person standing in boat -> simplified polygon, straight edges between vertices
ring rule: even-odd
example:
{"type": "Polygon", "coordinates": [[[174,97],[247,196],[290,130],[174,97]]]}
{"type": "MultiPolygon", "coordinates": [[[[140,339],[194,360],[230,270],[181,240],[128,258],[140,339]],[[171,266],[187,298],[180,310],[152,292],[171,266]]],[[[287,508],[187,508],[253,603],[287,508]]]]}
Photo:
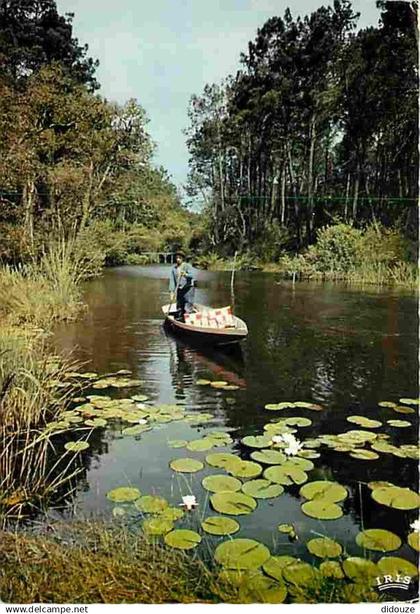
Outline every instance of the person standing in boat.
{"type": "Polygon", "coordinates": [[[170,299],[172,303],[176,301],[177,313],[177,319],[184,320],[184,314],[193,312],[194,290],[194,285],[193,268],[185,260],[185,253],[179,250],[176,254],[176,260],[175,265],[171,268],[169,280],[170,299]]]}

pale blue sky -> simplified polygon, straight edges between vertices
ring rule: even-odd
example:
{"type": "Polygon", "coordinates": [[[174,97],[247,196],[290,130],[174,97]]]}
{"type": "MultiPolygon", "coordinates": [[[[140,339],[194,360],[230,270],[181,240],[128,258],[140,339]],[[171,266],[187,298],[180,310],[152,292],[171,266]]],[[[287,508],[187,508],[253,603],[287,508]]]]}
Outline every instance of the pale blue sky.
{"type": "MultiPolygon", "coordinates": [[[[236,72],[241,51],[246,51],[248,41],[254,38],[257,29],[272,15],[282,15],[289,5],[294,16],[310,13],[323,4],[329,4],[327,0],[57,0],[60,12],[75,12],[74,31],[80,42],[89,44],[89,54],[100,61],[97,77],[102,86],[100,92],[108,99],[122,103],[129,98],[136,98],[145,109],[150,119],[149,131],[157,146],[155,161],[165,167],[179,186],[185,182],[188,168],[188,154],[182,129],[188,125],[187,110],[190,95],[200,93],[206,83],[218,82],[230,73],[236,72]]],[[[374,0],[353,0],[354,9],[361,13],[359,27],[376,24],[379,16],[374,0]]]]}

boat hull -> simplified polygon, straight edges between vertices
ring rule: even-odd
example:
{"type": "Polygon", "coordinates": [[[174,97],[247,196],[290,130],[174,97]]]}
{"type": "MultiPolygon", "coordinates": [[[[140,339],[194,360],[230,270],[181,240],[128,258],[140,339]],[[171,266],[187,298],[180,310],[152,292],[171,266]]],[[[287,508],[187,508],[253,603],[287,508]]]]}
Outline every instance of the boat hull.
{"type": "Polygon", "coordinates": [[[198,344],[207,345],[226,345],[238,343],[247,337],[248,331],[245,322],[236,316],[234,316],[235,323],[235,327],[222,329],[198,327],[176,320],[174,316],[167,312],[170,306],[166,305],[161,308],[165,316],[165,326],[173,333],[188,339],[198,344]]]}

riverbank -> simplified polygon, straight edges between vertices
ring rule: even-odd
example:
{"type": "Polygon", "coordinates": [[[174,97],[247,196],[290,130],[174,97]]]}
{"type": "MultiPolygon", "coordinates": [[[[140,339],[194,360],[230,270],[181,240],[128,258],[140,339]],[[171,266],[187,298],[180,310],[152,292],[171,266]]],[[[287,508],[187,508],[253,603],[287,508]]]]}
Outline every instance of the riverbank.
{"type": "MultiPolygon", "coordinates": [[[[100,522],[80,522],[69,525],[61,524],[47,525],[48,535],[32,535],[28,533],[0,533],[0,599],[7,603],[137,603],[141,604],[184,603],[277,603],[284,600],[279,598],[279,590],[286,587],[284,580],[262,575],[260,571],[224,572],[220,574],[206,566],[196,555],[168,548],[155,541],[147,540],[141,532],[130,531],[123,527],[115,528],[100,522]]],[[[320,574],[304,584],[287,583],[288,603],[351,603],[380,601],[380,596],[366,585],[326,575],[320,574]]]]}
{"type": "Polygon", "coordinates": [[[418,267],[416,262],[417,248],[415,244],[406,240],[398,229],[388,229],[378,225],[370,226],[365,229],[357,229],[347,224],[336,224],[320,229],[317,234],[317,242],[299,254],[285,252],[273,261],[267,261],[263,256],[249,252],[238,254],[235,258],[225,259],[214,252],[195,258],[194,263],[197,267],[213,271],[256,270],[278,274],[283,279],[342,282],[350,284],[374,284],[382,286],[396,286],[416,290],[419,282],[418,267]]]}

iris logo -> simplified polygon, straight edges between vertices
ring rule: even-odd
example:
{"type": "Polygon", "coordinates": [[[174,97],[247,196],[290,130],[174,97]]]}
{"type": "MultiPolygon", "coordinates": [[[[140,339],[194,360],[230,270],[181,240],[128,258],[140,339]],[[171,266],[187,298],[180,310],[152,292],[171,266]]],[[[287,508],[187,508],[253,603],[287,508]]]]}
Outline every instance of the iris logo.
{"type": "Polygon", "coordinates": [[[381,591],[392,589],[401,589],[408,590],[412,578],[406,574],[405,576],[398,574],[393,575],[385,575],[376,577],[376,588],[381,591]]]}

